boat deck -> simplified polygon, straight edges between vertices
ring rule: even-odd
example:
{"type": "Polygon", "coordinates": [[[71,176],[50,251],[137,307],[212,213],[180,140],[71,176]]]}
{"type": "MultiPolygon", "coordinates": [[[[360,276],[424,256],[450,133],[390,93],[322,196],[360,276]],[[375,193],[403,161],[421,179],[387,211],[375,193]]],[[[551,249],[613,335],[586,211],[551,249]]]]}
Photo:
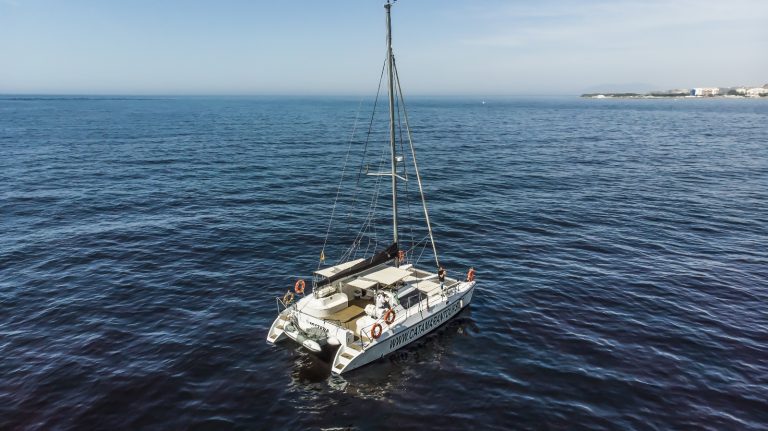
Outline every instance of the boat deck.
{"type": "MultiPolygon", "coordinates": [[[[445,293],[437,279],[437,274],[410,267],[408,276],[400,277],[400,285],[404,282],[410,284],[414,289],[399,299],[399,304],[413,312],[412,307],[422,307],[421,302],[426,300],[426,308],[430,309],[430,304],[445,293]]],[[[362,340],[368,342],[372,341],[369,334],[364,331],[360,319],[365,316],[365,306],[375,303],[373,299],[362,299],[358,298],[349,300],[348,306],[322,319],[333,323],[353,332],[356,340],[362,340]]],[[[446,287],[457,284],[459,280],[447,276],[445,282],[446,287]]],[[[366,277],[370,277],[370,273],[364,276],[351,280],[356,281],[366,277]]],[[[347,281],[348,285],[352,283],[347,281]]]]}
{"type": "Polygon", "coordinates": [[[348,329],[355,330],[356,326],[355,321],[365,313],[364,309],[366,305],[374,303],[370,300],[356,299],[349,301],[349,306],[327,317],[328,320],[334,320],[340,322],[342,326],[348,329]]]}

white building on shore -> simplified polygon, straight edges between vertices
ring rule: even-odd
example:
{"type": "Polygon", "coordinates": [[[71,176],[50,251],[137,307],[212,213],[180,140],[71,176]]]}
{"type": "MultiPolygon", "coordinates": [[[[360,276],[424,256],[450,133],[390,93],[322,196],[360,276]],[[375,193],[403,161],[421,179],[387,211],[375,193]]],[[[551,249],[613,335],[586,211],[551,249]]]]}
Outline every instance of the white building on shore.
{"type": "Polygon", "coordinates": [[[691,89],[691,96],[706,97],[716,96],[720,94],[720,89],[715,87],[699,87],[691,89]]]}
{"type": "Polygon", "coordinates": [[[756,87],[747,89],[745,95],[748,97],[760,97],[764,95],[768,94],[768,88],[762,87],[756,87]]]}

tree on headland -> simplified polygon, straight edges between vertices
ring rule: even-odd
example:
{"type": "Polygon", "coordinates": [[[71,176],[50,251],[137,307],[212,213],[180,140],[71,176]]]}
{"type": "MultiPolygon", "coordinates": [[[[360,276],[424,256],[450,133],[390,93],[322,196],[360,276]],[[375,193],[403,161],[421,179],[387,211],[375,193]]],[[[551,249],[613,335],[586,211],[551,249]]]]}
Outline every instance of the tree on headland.
{"type": "Polygon", "coordinates": [[[655,91],[657,92],[653,92],[649,93],[650,96],[657,97],[684,97],[689,95],[689,92],[675,91],[655,91]]]}
{"type": "Polygon", "coordinates": [[[598,96],[613,97],[641,97],[644,95],[637,93],[586,93],[581,95],[581,97],[594,97],[598,96]]]}

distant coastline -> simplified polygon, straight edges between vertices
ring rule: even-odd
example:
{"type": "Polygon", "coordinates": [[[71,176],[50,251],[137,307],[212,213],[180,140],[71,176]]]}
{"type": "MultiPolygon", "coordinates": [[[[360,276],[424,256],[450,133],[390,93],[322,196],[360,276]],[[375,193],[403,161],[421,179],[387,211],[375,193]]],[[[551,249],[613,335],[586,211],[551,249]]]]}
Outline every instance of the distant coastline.
{"type": "Polygon", "coordinates": [[[768,97],[768,83],[760,87],[750,87],[746,86],[732,87],[696,87],[688,89],[679,89],[659,91],[654,91],[646,93],[620,92],[586,93],[580,96],[584,98],[595,98],[599,99],[608,98],[704,98],[759,98],[768,97]]]}

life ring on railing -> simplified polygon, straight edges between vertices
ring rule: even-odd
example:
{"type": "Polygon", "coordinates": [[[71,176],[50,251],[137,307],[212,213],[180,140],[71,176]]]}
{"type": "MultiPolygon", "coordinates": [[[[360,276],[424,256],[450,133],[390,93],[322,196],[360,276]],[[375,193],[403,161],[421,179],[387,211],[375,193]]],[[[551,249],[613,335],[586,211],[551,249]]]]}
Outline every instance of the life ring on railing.
{"type": "Polygon", "coordinates": [[[294,288],[296,293],[296,294],[303,295],[305,290],[305,286],[306,284],[303,279],[299,279],[296,283],[294,288]]]}
{"type": "Polygon", "coordinates": [[[401,263],[405,261],[406,255],[405,251],[401,250],[398,253],[398,259],[401,263]]]}
{"type": "Polygon", "coordinates": [[[289,290],[285,293],[285,294],[282,299],[283,304],[287,306],[289,304],[293,301],[294,297],[294,293],[289,290]]]}
{"type": "Polygon", "coordinates": [[[381,325],[379,323],[375,323],[372,328],[370,334],[373,339],[378,339],[382,334],[383,329],[381,325]]]}
{"type": "Polygon", "coordinates": [[[471,266],[467,274],[467,281],[470,282],[474,281],[475,277],[475,269],[472,267],[471,266]]]}
{"type": "Polygon", "coordinates": [[[384,315],[384,321],[389,325],[390,325],[394,322],[396,315],[393,309],[391,308],[387,310],[387,311],[384,315]]]}

